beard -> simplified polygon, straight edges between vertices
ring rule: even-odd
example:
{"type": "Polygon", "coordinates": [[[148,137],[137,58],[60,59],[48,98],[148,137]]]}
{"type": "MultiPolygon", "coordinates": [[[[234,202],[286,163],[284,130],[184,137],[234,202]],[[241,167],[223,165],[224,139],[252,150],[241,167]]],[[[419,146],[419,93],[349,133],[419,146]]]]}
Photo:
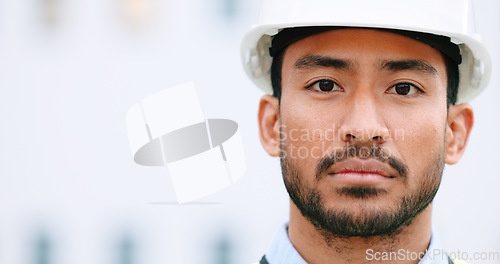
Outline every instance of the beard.
{"type": "MultiPolygon", "coordinates": [[[[444,166],[444,148],[436,154],[431,163],[419,177],[418,187],[412,190],[408,189],[390,208],[382,208],[378,206],[372,206],[368,209],[360,209],[356,211],[354,205],[346,209],[326,208],[325,200],[315,184],[322,180],[325,171],[334,163],[345,159],[357,157],[362,159],[369,158],[374,158],[387,163],[397,171],[407,188],[408,169],[406,165],[401,161],[387,154],[378,146],[374,145],[369,148],[351,145],[324,156],[318,163],[316,169],[316,178],[311,187],[303,183],[304,175],[300,174],[298,165],[290,158],[286,154],[285,144],[280,144],[281,150],[280,158],[283,177],[285,185],[291,199],[303,216],[307,218],[325,237],[365,237],[390,235],[397,234],[402,226],[406,226],[431,203],[435,196],[439,187],[444,166]]],[[[368,203],[368,199],[387,193],[384,189],[366,186],[353,186],[336,189],[337,194],[352,198],[354,202],[368,203]]]]}

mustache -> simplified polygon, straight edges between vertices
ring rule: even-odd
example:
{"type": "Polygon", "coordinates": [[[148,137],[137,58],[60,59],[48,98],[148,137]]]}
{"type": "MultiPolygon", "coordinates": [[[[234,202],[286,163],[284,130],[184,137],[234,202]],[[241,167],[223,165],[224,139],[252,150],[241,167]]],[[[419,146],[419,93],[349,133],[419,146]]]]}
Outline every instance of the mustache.
{"type": "Polygon", "coordinates": [[[329,154],[324,155],[320,160],[316,168],[316,179],[319,179],[323,173],[324,173],[334,164],[345,160],[351,158],[355,158],[364,159],[373,158],[378,160],[381,162],[386,163],[397,171],[400,176],[406,179],[408,175],[408,168],[406,164],[402,161],[392,156],[377,145],[366,146],[356,145],[346,145],[344,148],[336,150],[329,154]]]}

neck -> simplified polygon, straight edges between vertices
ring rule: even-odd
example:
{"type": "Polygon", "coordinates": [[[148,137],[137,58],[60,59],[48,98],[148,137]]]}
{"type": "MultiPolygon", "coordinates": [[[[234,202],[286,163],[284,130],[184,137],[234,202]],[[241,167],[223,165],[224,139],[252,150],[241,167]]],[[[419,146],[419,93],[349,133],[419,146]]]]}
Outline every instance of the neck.
{"type": "Polygon", "coordinates": [[[431,231],[431,204],[413,220],[410,225],[401,227],[393,234],[385,236],[375,236],[367,238],[357,237],[341,237],[333,235],[329,235],[324,231],[318,230],[309,220],[304,217],[296,206],[291,201],[290,216],[290,221],[288,231],[289,238],[293,245],[299,253],[309,264],[330,263],[363,263],[367,262],[400,263],[412,263],[416,264],[420,261],[410,256],[423,256],[430,243],[431,231]],[[403,259],[402,255],[406,256],[409,255],[410,259],[403,259]],[[392,260],[387,260],[392,257],[392,260]]]}

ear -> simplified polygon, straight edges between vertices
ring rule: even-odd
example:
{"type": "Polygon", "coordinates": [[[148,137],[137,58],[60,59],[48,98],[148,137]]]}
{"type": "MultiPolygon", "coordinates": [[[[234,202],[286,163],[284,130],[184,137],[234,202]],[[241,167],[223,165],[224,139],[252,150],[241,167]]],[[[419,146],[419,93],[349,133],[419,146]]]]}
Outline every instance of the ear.
{"type": "Polygon", "coordinates": [[[446,157],[445,162],[450,165],[458,162],[464,151],[471,131],[473,126],[473,112],[471,106],[466,103],[461,104],[457,105],[451,105],[448,113],[448,118],[446,140],[446,157]]]}
{"type": "Polygon", "coordinates": [[[275,157],[279,156],[280,151],[279,140],[280,142],[279,133],[280,133],[279,128],[279,103],[277,98],[273,96],[269,95],[264,95],[260,101],[258,117],[260,138],[262,144],[264,148],[268,153],[270,155],[275,157]]]}

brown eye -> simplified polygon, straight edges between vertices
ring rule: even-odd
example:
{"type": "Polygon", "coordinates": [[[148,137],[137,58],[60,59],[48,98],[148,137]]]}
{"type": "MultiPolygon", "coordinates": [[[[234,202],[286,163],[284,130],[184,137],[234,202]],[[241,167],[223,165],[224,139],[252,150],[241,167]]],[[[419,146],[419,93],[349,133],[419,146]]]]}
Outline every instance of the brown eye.
{"type": "Polygon", "coordinates": [[[334,81],[327,79],[322,79],[324,80],[319,80],[315,82],[306,88],[311,88],[317,91],[323,92],[327,92],[338,91],[342,90],[334,81]]]}
{"type": "Polygon", "coordinates": [[[405,83],[401,84],[399,84],[395,85],[395,90],[397,94],[402,95],[408,95],[411,89],[411,86],[409,84],[405,83]]]}
{"type": "Polygon", "coordinates": [[[418,93],[422,91],[414,85],[410,83],[399,83],[389,88],[391,89],[387,90],[387,93],[397,94],[398,95],[413,95],[418,93]]]}

